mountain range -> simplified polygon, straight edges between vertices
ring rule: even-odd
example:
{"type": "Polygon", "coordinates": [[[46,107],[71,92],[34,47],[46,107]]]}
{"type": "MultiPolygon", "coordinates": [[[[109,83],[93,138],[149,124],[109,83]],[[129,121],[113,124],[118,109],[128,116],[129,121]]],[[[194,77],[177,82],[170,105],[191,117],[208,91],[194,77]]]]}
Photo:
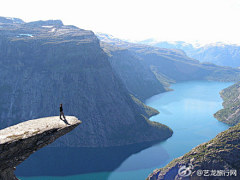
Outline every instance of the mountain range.
{"type": "MultiPolygon", "coordinates": [[[[64,114],[75,116],[82,121],[81,126],[75,128],[72,132],[56,141],[52,146],[57,147],[116,147],[146,143],[154,143],[165,140],[172,136],[173,132],[170,128],[162,124],[150,121],[150,117],[160,112],[144,104],[145,100],[151,96],[171,90],[171,84],[177,82],[195,80],[222,81],[240,81],[240,70],[236,68],[221,66],[208,62],[202,62],[198,58],[194,59],[189,53],[193,49],[199,49],[181,42],[177,49],[175,48],[158,47],[150,45],[123,41],[105,34],[95,34],[91,31],[84,30],[74,26],[66,26],[59,20],[39,21],[27,23],[17,18],[10,18],[0,17],[0,118],[0,127],[4,128],[26,120],[59,115],[59,104],[63,103],[64,114]],[[186,49],[190,49],[188,53],[186,49]]],[[[228,132],[239,133],[239,125],[220,135],[214,140],[195,149],[199,156],[195,156],[195,150],[183,157],[190,161],[192,157],[198,160],[205,157],[203,152],[207,144],[210,150],[214,145],[217,149],[222,136],[227,138],[228,132]]],[[[226,141],[226,145],[232,145],[240,139],[233,139],[230,144],[226,141]]],[[[238,56],[237,49],[234,55],[238,56]]]]}
{"type": "MultiPolygon", "coordinates": [[[[113,37],[109,35],[98,33],[97,35],[100,40],[104,42],[118,47],[127,50],[126,52],[130,52],[140,59],[138,61],[153,72],[158,80],[164,85],[165,89],[169,87],[171,83],[183,81],[196,80],[226,81],[239,81],[239,71],[237,68],[225,67],[216,65],[212,63],[202,63],[195,59],[189,57],[183,50],[177,49],[173,49],[161,48],[153,46],[142,44],[130,43],[113,37]]],[[[109,51],[102,45],[103,49],[107,52],[109,51]]],[[[124,63],[124,58],[122,61],[118,61],[118,63],[124,63]]],[[[110,53],[111,58],[115,57],[110,53]]]]}
{"type": "Polygon", "coordinates": [[[156,94],[170,90],[171,83],[192,80],[237,81],[240,73],[238,69],[218,66],[210,63],[202,63],[192,58],[188,57],[183,50],[160,48],[147,45],[131,43],[116,39],[111,39],[107,35],[97,36],[91,31],[84,30],[74,26],[66,26],[59,20],[41,21],[26,23],[16,18],[6,18],[2,17],[0,23],[0,61],[1,65],[0,82],[0,102],[1,129],[26,120],[55,115],[59,113],[59,103],[63,103],[65,114],[77,116],[83,123],[72,132],[56,141],[52,146],[85,147],[103,147],[127,145],[146,142],[152,142],[165,140],[173,134],[172,130],[163,124],[153,122],[148,119],[159,112],[147,106],[142,102],[156,94]]]}
{"type": "Polygon", "coordinates": [[[220,42],[204,44],[196,43],[190,43],[182,41],[161,41],[154,39],[145,39],[147,40],[140,41],[136,41],[136,43],[151,45],[156,47],[165,48],[176,49],[180,49],[182,50],[190,57],[200,61],[201,62],[208,62],[213,63],[217,65],[224,66],[229,66],[235,68],[240,67],[240,46],[237,44],[231,44],[220,42]]]}

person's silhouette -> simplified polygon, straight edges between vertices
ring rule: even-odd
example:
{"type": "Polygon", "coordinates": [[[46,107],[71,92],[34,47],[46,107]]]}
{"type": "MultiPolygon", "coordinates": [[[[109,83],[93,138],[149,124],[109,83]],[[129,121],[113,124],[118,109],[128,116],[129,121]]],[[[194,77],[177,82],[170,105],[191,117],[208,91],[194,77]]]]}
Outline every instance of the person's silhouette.
{"type": "Polygon", "coordinates": [[[60,118],[62,121],[61,115],[63,115],[64,120],[65,118],[63,111],[62,102],[60,105],[60,118]]]}

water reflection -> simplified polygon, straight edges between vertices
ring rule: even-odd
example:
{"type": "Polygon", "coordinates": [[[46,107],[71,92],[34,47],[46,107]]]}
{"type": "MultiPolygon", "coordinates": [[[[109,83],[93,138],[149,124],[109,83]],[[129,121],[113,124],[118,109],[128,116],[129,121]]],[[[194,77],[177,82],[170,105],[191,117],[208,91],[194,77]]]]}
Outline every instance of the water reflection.
{"type": "MultiPolygon", "coordinates": [[[[157,142],[153,142],[149,143],[144,143],[135,145],[123,146],[119,147],[101,148],[73,148],[69,147],[65,148],[47,147],[41,149],[33,154],[24,162],[17,166],[16,175],[19,176],[65,176],[98,172],[111,172],[118,168],[127,158],[136,153],[138,153],[147,148],[155,144],[157,142]]],[[[143,165],[143,161],[146,156],[143,154],[143,159],[136,158],[134,161],[128,162],[127,168],[121,169],[119,170],[136,170],[143,167],[152,167],[153,164],[149,163],[143,165]],[[138,165],[136,167],[136,161],[138,165]]],[[[165,152],[156,156],[156,162],[168,157],[167,152],[165,152]]],[[[102,179],[108,179],[109,173],[104,173],[102,179]]]]}

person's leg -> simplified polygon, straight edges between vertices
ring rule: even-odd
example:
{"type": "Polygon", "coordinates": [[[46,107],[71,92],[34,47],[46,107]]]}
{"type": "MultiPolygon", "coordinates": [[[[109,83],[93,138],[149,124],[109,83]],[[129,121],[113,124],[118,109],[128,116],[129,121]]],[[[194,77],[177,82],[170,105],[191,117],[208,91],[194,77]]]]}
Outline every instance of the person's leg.
{"type": "Polygon", "coordinates": [[[63,119],[61,118],[62,112],[60,112],[60,113],[60,119],[63,119]]]}

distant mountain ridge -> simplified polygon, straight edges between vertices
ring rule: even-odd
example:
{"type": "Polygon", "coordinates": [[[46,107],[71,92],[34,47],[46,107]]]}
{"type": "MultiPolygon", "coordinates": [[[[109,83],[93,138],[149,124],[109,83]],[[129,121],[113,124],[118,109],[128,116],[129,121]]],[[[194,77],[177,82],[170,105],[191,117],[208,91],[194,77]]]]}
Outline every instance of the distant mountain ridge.
{"type": "Polygon", "coordinates": [[[180,49],[184,51],[190,57],[198,60],[201,62],[208,62],[213,63],[217,65],[235,67],[240,67],[240,45],[234,44],[229,44],[220,42],[214,43],[205,44],[205,45],[197,43],[190,43],[182,41],[175,41],[171,42],[165,41],[159,41],[155,39],[148,39],[146,40],[136,42],[138,43],[151,45],[157,47],[165,48],[180,49]]]}
{"type": "Polygon", "coordinates": [[[22,20],[18,18],[6,17],[0,17],[0,23],[4,23],[17,24],[23,24],[26,23],[22,20]]]}
{"type": "MultiPolygon", "coordinates": [[[[118,39],[106,34],[97,34],[98,38],[108,44],[127,50],[133,54],[139,59],[138,61],[153,72],[158,80],[164,85],[167,90],[171,83],[183,81],[194,80],[200,80],[223,81],[239,81],[239,70],[228,67],[221,67],[211,63],[201,63],[197,60],[189,57],[187,55],[183,50],[177,49],[173,49],[161,48],[153,46],[143,44],[139,44],[131,43],[118,39]]],[[[121,63],[125,62],[123,58],[118,58],[121,63]]],[[[108,52],[107,48],[102,48],[107,52],[108,52]]],[[[115,57],[110,55],[110,59],[115,57]]],[[[117,54],[115,54],[116,59],[117,54]]]]}

